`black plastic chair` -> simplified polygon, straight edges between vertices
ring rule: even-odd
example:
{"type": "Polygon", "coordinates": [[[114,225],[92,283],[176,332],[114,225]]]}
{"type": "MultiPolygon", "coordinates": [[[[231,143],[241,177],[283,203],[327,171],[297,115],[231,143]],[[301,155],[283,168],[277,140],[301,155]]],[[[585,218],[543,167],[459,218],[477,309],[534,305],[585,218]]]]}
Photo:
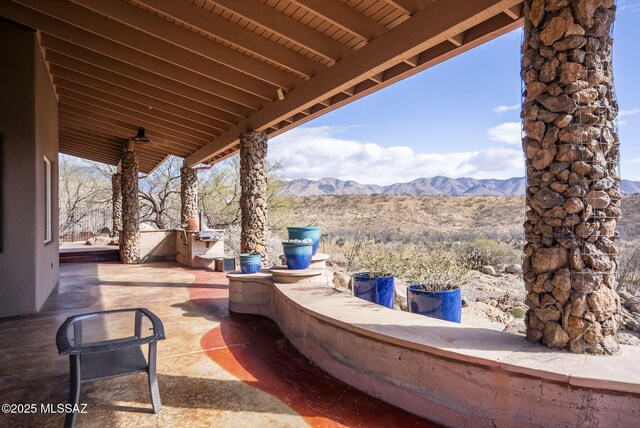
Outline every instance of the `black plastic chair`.
{"type": "MultiPolygon", "coordinates": [[[[68,317],[58,330],[56,337],[57,348],[60,355],[70,355],[70,382],[69,403],[75,409],[79,404],[81,383],[90,381],[127,375],[142,372],[148,372],[150,394],[154,413],[158,412],[162,408],[156,374],[157,341],[165,339],[164,328],[160,319],[150,311],[144,308],[135,308],[95,312],[68,317]],[[128,312],[135,313],[133,329],[133,336],[94,342],[83,342],[83,324],[88,320],[101,321],[108,325],[110,321],[108,315],[128,312]],[[144,316],[151,322],[151,334],[143,336],[142,327],[144,316]],[[142,348],[144,344],[149,344],[147,360],[146,360],[142,348]]],[[[66,414],[65,427],[74,427],[77,412],[70,412],[66,414]]]]}

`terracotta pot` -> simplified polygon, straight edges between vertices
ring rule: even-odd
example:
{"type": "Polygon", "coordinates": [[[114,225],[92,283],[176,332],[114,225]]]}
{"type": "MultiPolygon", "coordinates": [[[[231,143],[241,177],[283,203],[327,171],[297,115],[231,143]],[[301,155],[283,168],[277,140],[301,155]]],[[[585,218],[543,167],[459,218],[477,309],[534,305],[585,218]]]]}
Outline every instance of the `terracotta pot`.
{"type": "Polygon", "coordinates": [[[192,217],[188,219],[187,224],[187,230],[197,230],[199,229],[199,225],[198,218],[196,217],[192,217]]]}

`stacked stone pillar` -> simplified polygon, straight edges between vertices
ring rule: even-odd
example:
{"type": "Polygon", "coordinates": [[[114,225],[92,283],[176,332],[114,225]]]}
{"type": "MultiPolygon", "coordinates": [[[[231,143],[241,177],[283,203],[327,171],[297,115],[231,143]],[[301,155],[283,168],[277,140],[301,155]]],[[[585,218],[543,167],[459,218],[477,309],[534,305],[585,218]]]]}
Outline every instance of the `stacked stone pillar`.
{"type": "Polygon", "coordinates": [[[614,21],[616,7],[613,0],[525,0],[525,36],[522,48],[522,76],[525,86],[522,114],[524,131],[523,146],[526,157],[527,179],[525,235],[526,241],[523,271],[529,309],[526,316],[527,339],[552,347],[565,348],[577,353],[612,354],[618,352],[617,320],[619,300],[615,291],[618,257],[616,224],[620,215],[619,144],[614,122],[617,115],[617,105],[613,90],[611,27],[614,21]]]}
{"type": "Polygon", "coordinates": [[[197,216],[197,175],[194,169],[185,166],[181,168],[181,224],[186,224],[189,219],[197,216]]]}
{"type": "Polygon", "coordinates": [[[240,173],[241,195],[240,199],[241,217],[241,253],[258,253],[262,255],[262,266],[268,266],[267,240],[267,150],[267,133],[249,132],[240,136],[240,173]]]}
{"type": "Polygon", "coordinates": [[[122,215],[122,231],[120,235],[120,254],[122,262],[128,264],[140,264],[140,253],[139,210],[138,187],[138,158],[136,153],[132,150],[126,150],[123,155],[121,162],[122,215]]]}
{"type": "Polygon", "coordinates": [[[112,176],[112,237],[118,236],[122,229],[122,194],[121,183],[122,173],[114,173],[112,176]]]}

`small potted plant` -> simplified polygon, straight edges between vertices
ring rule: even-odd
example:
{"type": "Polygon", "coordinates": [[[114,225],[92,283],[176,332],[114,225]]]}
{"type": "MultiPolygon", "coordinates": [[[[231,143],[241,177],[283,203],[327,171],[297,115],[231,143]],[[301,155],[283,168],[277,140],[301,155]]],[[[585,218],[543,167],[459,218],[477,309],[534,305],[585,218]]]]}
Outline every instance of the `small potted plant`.
{"type": "Polygon", "coordinates": [[[412,285],[407,286],[407,305],[410,312],[424,315],[448,321],[460,323],[462,302],[460,286],[464,283],[464,278],[468,271],[460,262],[455,254],[439,249],[424,254],[412,261],[412,266],[407,275],[412,285]]]}
{"type": "Polygon", "coordinates": [[[307,269],[310,265],[313,253],[313,239],[291,239],[282,242],[284,255],[286,260],[287,267],[292,270],[298,270],[307,269]]]}
{"type": "Polygon", "coordinates": [[[394,278],[402,275],[408,270],[409,262],[404,246],[393,247],[377,244],[371,239],[360,244],[356,254],[358,264],[364,271],[353,274],[353,296],[390,308],[394,308],[395,296],[395,283],[394,278]]]}

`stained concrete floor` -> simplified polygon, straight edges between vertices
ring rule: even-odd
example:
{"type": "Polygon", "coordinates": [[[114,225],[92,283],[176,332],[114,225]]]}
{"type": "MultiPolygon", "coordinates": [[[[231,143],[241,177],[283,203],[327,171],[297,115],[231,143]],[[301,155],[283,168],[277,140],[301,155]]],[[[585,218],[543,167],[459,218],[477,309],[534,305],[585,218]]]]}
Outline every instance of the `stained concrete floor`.
{"type": "Polygon", "coordinates": [[[262,317],[228,313],[228,284],[224,273],[186,269],[174,263],[159,263],[131,266],[115,263],[84,263],[61,265],[59,284],[38,314],[0,319],[0,403],[35,404],[37,411],[31,414],[0,414],[0,427],[61,427],[65,415],[42,412],[41,405],[66,403],[68,391],[68,358],[57,355],[54,338],[58,327],[70,315],[107,309],[145,307],[157,314],[164,323],[167,339],[158,344],[158,377],[163,407],[158,414],[152,414],[146,373],[83,384],[80,402],[86,404],[86,413],[78,416],[77,427],[293,427],[302,426],[325,427],[427,427],[436,425],[359,392],[321,371],[295,350],[272,321],[262,317]]]}

